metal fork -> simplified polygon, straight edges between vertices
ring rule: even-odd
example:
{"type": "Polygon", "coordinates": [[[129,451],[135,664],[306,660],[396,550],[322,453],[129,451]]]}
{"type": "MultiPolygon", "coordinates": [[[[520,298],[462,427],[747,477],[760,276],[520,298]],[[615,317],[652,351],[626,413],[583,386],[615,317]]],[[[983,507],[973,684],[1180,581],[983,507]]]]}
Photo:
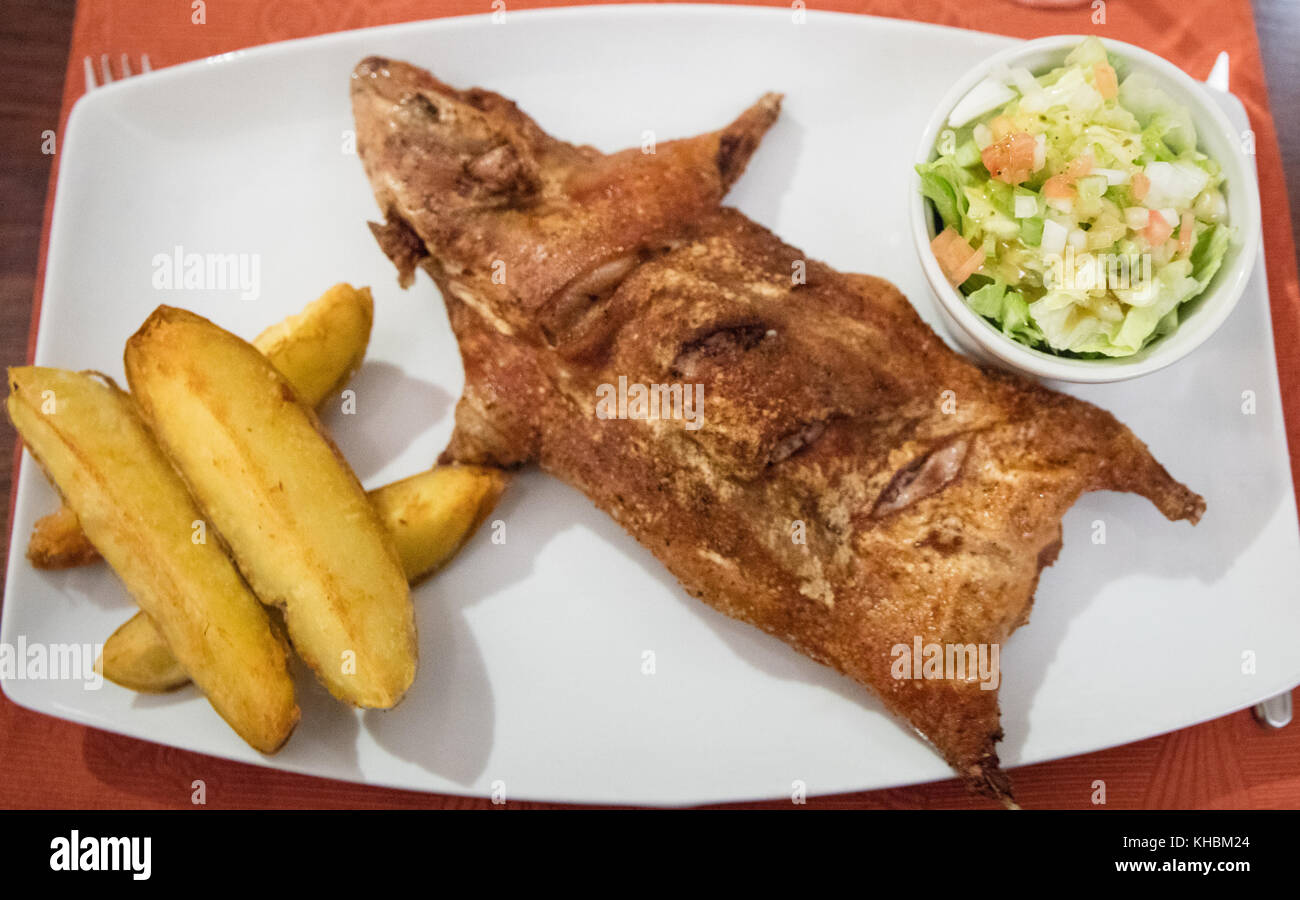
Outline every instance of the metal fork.
{"type": "MultiPolygon", "coordinates": [[[[100,56],[100,76],[101,80],[97,82],[94,64],[91,57],[87,56],[83,58],[83,66],[87,92],[117,80],[121,80],[131,77],[133,73],[129,55],[125,53],[120,54],[119,74],[115,80],[110,62],[110,54],[105,53],[100,56]]],[[[148,73],[152,71],[148,54],[142,54],[140,61],[140,74],[148,73]]]]}

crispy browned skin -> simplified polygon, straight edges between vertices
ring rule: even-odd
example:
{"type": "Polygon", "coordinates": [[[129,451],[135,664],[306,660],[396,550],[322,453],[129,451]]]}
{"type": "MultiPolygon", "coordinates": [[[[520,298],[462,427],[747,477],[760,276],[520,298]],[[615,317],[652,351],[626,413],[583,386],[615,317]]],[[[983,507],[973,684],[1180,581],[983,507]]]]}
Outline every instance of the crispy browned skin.
{"type": "Polygon", "coordinates": [[[814,261],[719,201],[776,115],[778,98],[766,97],[725,130],[696,138],[607,156],[548,138],[506,99],[477,89],[460,93],[407,64],[368,58],[352,76],[360,154],[388,224],[372,228],[407,280],[415,264],[426,266],[442,290],[463,356],[467,383],[444,460],[509,466],[532,462],[581,490],[656,554],[691,593],[721,611],[757,626],[867,686],[930,741],[973,787],[1009,803],[1011,790],[994,748],[1001,736],[997,695],[974,680],[900,680],[890,674],[896,644],[999,644],[1027,618],[1040,571],[1060,550],[1062,515],[1084,490],[1128,490],[1146,496],[1170,519],[1198,520],[1204,500],[1171,478],[1130,431],[1104,410],[1013,376],[983,371],[947,348],[892,285],[876,277],[842,274],[814,261]],[[597,389],[622,377],[642,384],[703,384],[702,429],[688,431],[680,420],[607,419],[596,416],[597,389]],[[504,283],[493,282],[493,263],[504,263],[504,283]],[[796,283],[797,262],[806,264],[806,283],[796,283]]]}

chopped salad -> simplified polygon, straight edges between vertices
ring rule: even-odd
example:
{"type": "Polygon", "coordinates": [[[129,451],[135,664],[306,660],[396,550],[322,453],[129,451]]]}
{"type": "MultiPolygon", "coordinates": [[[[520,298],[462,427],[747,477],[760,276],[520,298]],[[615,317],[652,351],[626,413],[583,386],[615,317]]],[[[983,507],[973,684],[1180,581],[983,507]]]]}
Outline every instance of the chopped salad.
{"type": "Polygon", "coordinates": [[[1220,166],[1198,150],[1192,116],[1144,72],[1136,71],[1121,79],[1100,40],[1089,37],[1069,54],[1063,65],[1037,77],[1024,68],[1004,68],[976,86],[952,111],[933,160],[917,166],[923,193],[944,225],[931,247],[949,282],[960,288],[971,308],[1019,343],[1060,355],[1093,358],[1130,356],[1177,326],[1182,305],[1204,291],[1220,266],[1232,239],[1220,166]]]}

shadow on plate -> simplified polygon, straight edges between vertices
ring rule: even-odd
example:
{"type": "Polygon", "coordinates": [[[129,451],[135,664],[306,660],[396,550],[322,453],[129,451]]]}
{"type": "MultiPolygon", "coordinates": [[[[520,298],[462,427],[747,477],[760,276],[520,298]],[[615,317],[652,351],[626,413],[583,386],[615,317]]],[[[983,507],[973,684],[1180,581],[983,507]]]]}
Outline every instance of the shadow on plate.
{"type": "MultiPolygon", "coordinates": [[[[1286,472],[1271,471],[1278,453],[1272,443],[1280,427],[1273,404],[1274,362],[1267,352],[1243,358],[1239,351],[1268,328],[1267,295],[1255,281],[1230,319],[1202,348],[1180,364],[1131,382],[1070,390],[1113,412],[1143,439],[1171,433],[1182,436],[1154,452],[1174,476],[1205,497],[1207,511],[1197,526],[1168,522],[1148,501],[1135,495],[1100,492],[1083,496],[1065,519],[1064,547],[1055,566],[1045,571],[1030,622],[1021,628],[1010,651],[1017,659],[1017,680],[1003,683],[1003,760],[1017,760],[1028,737],[1032,703],[1073,621],[1107,584],[1141,575],[1176,583],[1190,580],[1208,585],[1217,584],[1276,514],[1281,503],[1292,504],[1293,498],[1277,489],[1286,472]],[[1258,394],[1257,408],[1250,416],[1242,413],[1242,390],[1258,394]],[[1105,544],[1092,542],[1096,522],[1106,523],[1105,544]],[[1076,585],[1069,600],[1052,594],[1064,585],[1076,585]]],[[[1132,665],[1135,680],[1153,665],[1180,664],[1175,646],[1138,659],[1106,661],[1108,665],[1132,665]]],[[[1152,621],[1149,631],[1155,639],[1162,633],[1162,624],[1152,621]]],[[[1225,609],[1235,598],[1222,596],[1225,609]]]]}
{"type": "Polygon", "coordinates": [[[395,451],[404,448],[446,414],[452,402],[452,396],[440,386],[412,377],[398,366],[383,362],[366,362],[345,389],[355,392],[355,412],[345,413],[340,395],[328,398],[321,405],[321,419],[360,480],[365,481],[390,461],[395,451]]]}
{"type": "MultiPolygon", "coordinates": [[[[357,712],[334,699],[299,658],[291,654],[290,670],[294,680],[296,697],[301,713],[300,721],[282,750],[271,759],[297,766],[327,766],[331,771],[331,777],[360,778],[356,747],[360,727],[357,712]]],[[[206,703],[199,691],[192,684],[164,694],[134,694],[130,706],[137,709],[155,709],[183,703],[197,702],[206,703]]]]}
{"type": "Polygon", "coordinates": [[[461,785],[473,784],[482,773],[493,748],[495,718],[490,672],[466,619],[466,611],[479,601],[529,577],[538,558],[552,538],[578,523],[569,514],[569,505],[539,501],[536,479],[543,477],[536,473],[517,473],[491,516],[447,569],[422,583],[414,592],[420,641],[420,662],[415,681],[402,704],[390,711],[367,711],[364,715],[365,729],[388,752],[461,785]],[[506,522],[506,544],[492,544],[493,521],[506,522]],[[519,508],[528,504],[527,528],[511,528],[509,523],[520,521],[519,508]]]}

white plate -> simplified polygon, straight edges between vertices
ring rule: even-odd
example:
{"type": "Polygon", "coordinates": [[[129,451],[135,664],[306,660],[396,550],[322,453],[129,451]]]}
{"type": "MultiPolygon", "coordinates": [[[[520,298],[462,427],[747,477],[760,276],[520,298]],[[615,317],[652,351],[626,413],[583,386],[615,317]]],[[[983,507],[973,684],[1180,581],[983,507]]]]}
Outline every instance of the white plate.
{"type": "MultiPolygon", "coordinates": [[[[358,160],[342,151],[350,121],[347,74],[371,52],[413,60],[455,85],[479,84],[511,96],[553,134],[610,149],[717,128],[768,88],[786,92],[786,108],[730,200],[794,244],[844,270],[878,273],[897,282],[932,323],[938,319],[907,237],[905,172],[924,120],[956,76],[1009,39],[903,22],[814,12],[799,26],[783,11],[676,6],[579,9],[446,20],[326,36],[188,64],[97,90],[76,105],[65,137],[36,357],[42,364],[120,372],[122,343],[159,302],[187,306],[250,338],[339,280],[374,285],[378,309],[369,362],[356,379],[357,413],[326,418],[368,488],[427,467],[446,441],[463,375],[439,297],[426,278],[404,293],[364,224],[377,213],[358,160]],[[241,300],[234,292],[154,290],[153,257],[179,245],[192,252],[260,254],[261,299],[241,300]]],[[[415,688],[394,712],[356,714],[330,701],[308,676],[299,679],[304,721],[282,754],[265,759],[243,745],[191,688],[160,699],[68,681],[6,680],[2,688],[15,702],[58,717],[210,754],[347,780],[484,796],[500,781],[508,798],[673,804],[788,796],[797,780],[815,795],[948,778],[947,766],[860,687],[689,598],[653,558],[576,492],[535,473],[516,480],[495,516],[508,524],[504,546],[479,535],[449,571],[416,591],[422,662],[415,688]],[[655,675],[642,674],[644,652],[655,653],[655,675]]],[[[1273,354],[1263,266],[1236,313],[1214,339],[1176,367],[1130,383],[1073,389],[1129,422],[1171,472],[1208,498],[1202,525],[1169,524],[1146,502],[1130,495],[1091,494],[1065,518],[1065,552],[1042,577],[1033,623],[1016,633],[1003,652],[1003,759],[1010,766],[1112,746],[1221,715],[1300,683],[1299,542],[1273,354]],[[1106,523],[1106,544],[1092,543],[1095,521],[1106,523]],[[1257,411],[1241,412],[1247,390],[1257,411]]],[[[129,598],[103,565],[59,574],[32,571],[22,554],[33,521],[54,508],[55,496],[29,458],[22,466],[0,641],[100,642],[133,611],[129,598]]]]}

